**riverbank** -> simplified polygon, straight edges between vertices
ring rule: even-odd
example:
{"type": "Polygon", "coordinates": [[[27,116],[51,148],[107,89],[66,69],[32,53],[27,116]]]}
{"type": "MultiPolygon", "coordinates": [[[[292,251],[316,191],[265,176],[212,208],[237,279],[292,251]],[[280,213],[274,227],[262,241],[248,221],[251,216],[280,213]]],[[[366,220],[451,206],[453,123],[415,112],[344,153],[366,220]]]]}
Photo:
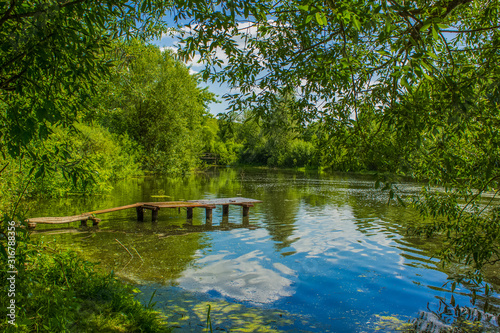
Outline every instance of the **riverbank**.
{"type": "Polygon", "coordinates": [[[0,330],[4,332],[152,332],[171,332],[168,324],[159,312],[153,310],[151,303],[144,306],[134,297],[134,293],[139,291],[119,280],[111,273],[105,272],[73,251],[59,248],[56,244],[34,243],[29,238],[24,242],[18,243],[16,257],[18,270],[16,274],[3,270],[0,274],[2,281],[13,281],[14,288],[6,289],[10,284],[4,284],[0,299],[3,309],[12,304],[12,308],[0,323],[0,330]]]}

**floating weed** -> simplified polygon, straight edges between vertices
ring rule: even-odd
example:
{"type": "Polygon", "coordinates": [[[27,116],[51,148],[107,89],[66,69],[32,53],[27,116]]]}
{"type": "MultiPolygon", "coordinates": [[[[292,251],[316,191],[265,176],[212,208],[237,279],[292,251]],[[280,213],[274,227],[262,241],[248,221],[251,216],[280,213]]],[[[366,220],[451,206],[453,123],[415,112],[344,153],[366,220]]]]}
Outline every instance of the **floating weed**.
{"type": "Polygon", "coordinates": [[[282,332],[281,327],[291,327],[295,321],[288,313],[281,311],[250,307],[240,304],[230,303],[223,300],[201,301],[185,297],[181,299],[167,300],[162,309],[170,326],[175,329],[174,332],[198,332],[202,331],[209,332],[225,331],[244,332],[268,332],[273,333],[282,332]]]}
{"type": "Polygon", "coordinates": [[[374,330],[378,331],[389,332],[406,332],[411,331],[414,326],[413,324],[399,318],[395,316],[385,315],[375,315],[376,318],[374,330]]]}

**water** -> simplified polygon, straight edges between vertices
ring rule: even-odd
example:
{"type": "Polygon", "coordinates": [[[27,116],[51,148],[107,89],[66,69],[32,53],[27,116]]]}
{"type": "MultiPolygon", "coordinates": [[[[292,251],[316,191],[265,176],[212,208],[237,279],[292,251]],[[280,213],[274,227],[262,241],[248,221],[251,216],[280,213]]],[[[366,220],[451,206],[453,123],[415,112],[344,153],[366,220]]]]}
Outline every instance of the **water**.
{"type": "MultiPolygon", "coordinates": [[[[436,330],[456,321],[460,310],[463,318],[475,318],[481,313],[484,331],[498,331],[499,295],[494,292],[488,297],[472,298],[473,286],[459,284],[454,293],[450,291],[452,281],[460,277],[461,267],[443,268],[433,255],[441,246],[439,239],[419,239],[406,235],[406,228],[420,218],[413,210],[387,204],[387,196],[374,188],[374,180],[368,177],[275,171],[224,169],[219,171],[180,179],[158,178],[139,178],[118,183],[111,195],[87,199],[68,199],[37,203],[28,216],[63,216],[144,201],[169,201],[241,196],[264,201],[250,209],[249,221],[243,221],[240,207],[230,206],[228,223],[221,226],[222,208],[214,210],[213,229],[204,227],[204,209],[195,209],[193,226],[186,226],[186,210],[168,209],[160,210],[158,223],[151,223],[149,213],[145,214],[145,222],[137,223],[134,209],[102,215],[99,231],[81,231],[76,222],[61,229],[39,225],[36,236],[47,242],[53,241],[70,246],[130,283],[136,284],[142,293],[137,296],[147,305],[151,299],[179,332],[202,332],[205,326],[209,306],[213,331],[252,332],[352,332],[393,331],[418,318],[421,329],[436,330]]],[[[500,283],[497,265],[487,272],[487,279],[497,290],[500,283]]],[[[399,186],[405,196],[417,193],[419,184],[407,183],[399,186]]]]}

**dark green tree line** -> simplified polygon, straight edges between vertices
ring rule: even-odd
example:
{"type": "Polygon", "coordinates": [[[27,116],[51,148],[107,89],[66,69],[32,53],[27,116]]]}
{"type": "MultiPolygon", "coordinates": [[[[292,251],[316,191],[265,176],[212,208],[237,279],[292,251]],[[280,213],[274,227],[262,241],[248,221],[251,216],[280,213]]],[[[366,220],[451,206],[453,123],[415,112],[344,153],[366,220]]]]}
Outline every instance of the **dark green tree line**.
{"type": "Polygon", "coordinates": [[[205,89],[198,88],[198,79],[191,75],[188,68],[176,59],[167,51],[162,51],[156,46],[143,44],[138,41],[117,46],[115,50],[116,60],[120,65],[114,69],[110,79],[103,82],[100,93],[94,101],[94,112],[89,116],[98,118],[101,124],[114,133],[127,133],[130,138],[139,144],[138,148],[144,169],[155,172],[178,173],[188,171],[197,165],[199,155],[203,147],[201,131],[204,120],[207,116],[207,104],[214,96],[205,89]]]}

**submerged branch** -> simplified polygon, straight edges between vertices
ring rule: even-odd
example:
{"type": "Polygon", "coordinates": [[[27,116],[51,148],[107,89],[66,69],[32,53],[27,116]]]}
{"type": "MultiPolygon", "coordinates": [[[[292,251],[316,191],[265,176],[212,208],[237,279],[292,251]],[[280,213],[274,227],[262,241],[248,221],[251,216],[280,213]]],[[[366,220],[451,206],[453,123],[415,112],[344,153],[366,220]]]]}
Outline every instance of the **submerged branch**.
{"type": "Polygon", "coordinates": [[[133,259],[133,256],[131,252],[117,239],[114,240],[119,243],[129,254],[133,259]]]}

